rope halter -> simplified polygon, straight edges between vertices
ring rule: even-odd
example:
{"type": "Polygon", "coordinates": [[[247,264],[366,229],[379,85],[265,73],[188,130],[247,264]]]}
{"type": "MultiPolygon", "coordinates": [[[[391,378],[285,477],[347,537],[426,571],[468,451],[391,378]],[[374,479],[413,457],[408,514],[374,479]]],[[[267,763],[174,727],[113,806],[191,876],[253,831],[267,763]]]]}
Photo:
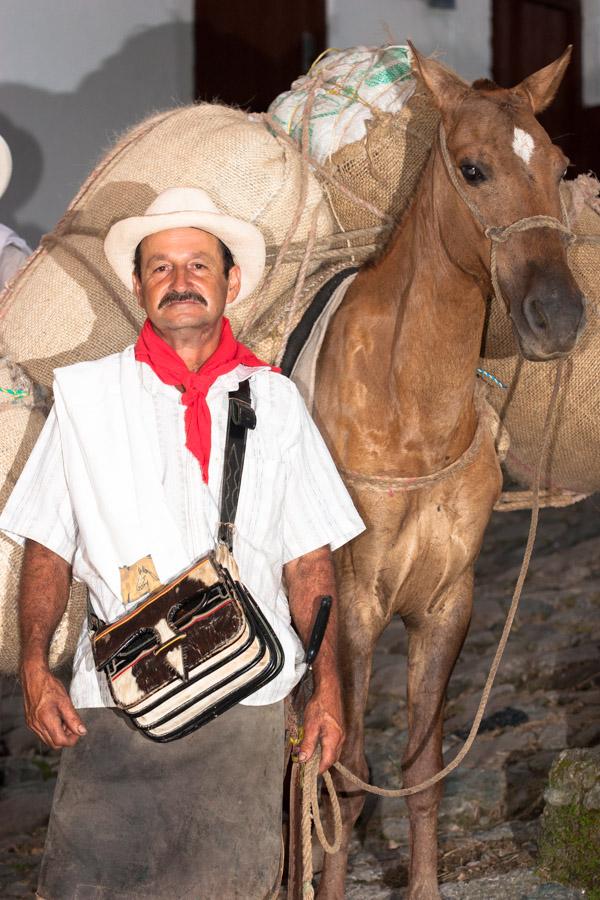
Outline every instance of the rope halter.
{"type": "MultiPolygon", "coordinates": [[[[545,215],[535,215],[521,218],[506,226],[496,226],[488,225],[478,209],[469,196],[457,176],[454,165],[449,153],[443,125],[440,120],[439,131],[439,138],[442,157],[449,177],[458,194],[482,228],[485,236],[491,241],[490,273],[493,289],[497,297],[508,311],[508,306],[502,294],[498,279],[496,253],[498,244],[504,243],[514,234],[538,228],[548,228],[558,231],[566,237],[569,246],[579,238],[567,224],[554,217],[545,215]]],[[[568,215],[562,198],[559,194],[563,219],[568,223],[568,215]]]]}

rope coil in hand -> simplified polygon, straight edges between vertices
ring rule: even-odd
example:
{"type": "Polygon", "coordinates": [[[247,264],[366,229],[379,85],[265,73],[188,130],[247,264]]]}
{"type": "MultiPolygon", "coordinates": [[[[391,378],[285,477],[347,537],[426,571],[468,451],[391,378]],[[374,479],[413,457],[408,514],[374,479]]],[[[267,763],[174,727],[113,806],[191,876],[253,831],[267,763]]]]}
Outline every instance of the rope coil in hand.
{"type": "Polygon", "coordinates": [[[340,806],[331,775],[329,771],[323,772],[323,779],[330,798],[333,818],[333,840],[330,842],[325,834],[319,808],[318,781],[319,766],[321,757],[320,747],[318,745],[312,756],[306,763],[302,764],[302,811],[301,824],[302,846],[302,897],[308,900],[314,900],[314,890],[312,885],[313,871],[311,830],[313,821],[318,839],[324,851],[329,854],[334,854],[338,852],[341,846],[342,832],[342,822],[340,806]]]}

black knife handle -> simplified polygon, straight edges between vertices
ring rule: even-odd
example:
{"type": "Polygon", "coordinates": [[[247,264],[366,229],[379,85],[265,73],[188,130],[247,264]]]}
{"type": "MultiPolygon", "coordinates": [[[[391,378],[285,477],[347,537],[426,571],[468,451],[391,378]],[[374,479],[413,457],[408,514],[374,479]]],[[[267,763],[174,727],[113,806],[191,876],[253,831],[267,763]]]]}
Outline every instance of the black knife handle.
{"type": "Polygon", "coordinates": [[[333,600],[330,595],[325,595],[320,598],[320,603],[310,637],[306,654],[306,662],[308,669],[312,666],[321,646],[327,626],[333,600]]]}

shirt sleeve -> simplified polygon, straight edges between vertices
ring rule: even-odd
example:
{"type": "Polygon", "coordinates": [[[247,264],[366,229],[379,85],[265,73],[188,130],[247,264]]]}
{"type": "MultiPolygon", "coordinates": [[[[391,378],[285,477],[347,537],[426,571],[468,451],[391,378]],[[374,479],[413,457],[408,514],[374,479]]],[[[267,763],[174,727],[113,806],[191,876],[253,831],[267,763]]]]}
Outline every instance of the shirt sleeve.
{"type": "Polygon", "coordinates": [[[286,486],[283,514],[283,529],[284,563],[326,545],[335,550],[362,532],[365,527],[336,468],[329,452],[300,395],[296,389],[294,414],[297,419],[297,438],[285,454],[286,486]]]}
{"type": "Polygon", "coordinates": [[[1,290],[23,265],[28,258],[29,254],[15,245],[9,244],[0,255],[0,288],[1,290]]]}
{"type": "Polygon", "coordinates": [[[0,517],[0,530],[17,543],[23,544],[26,539],[36,541],[54,552],[72,565],[77,545],[77,526],[65,477],[60,435],[55,411],[53,406],[28,460],[14,488],[0,517]]]}

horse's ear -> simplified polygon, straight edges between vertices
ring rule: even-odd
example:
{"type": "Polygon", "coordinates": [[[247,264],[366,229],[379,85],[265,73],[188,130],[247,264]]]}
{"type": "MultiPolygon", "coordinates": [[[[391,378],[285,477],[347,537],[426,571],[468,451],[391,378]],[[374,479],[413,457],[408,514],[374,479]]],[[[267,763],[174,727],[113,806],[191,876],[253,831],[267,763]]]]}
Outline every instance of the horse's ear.
{"type": "Polygon", "coordinates": [[[449,110],[458,105],[470,89],[468,84],[457,75],[442,64],[431,58],[426,58],[419,53],[410,41],[408,41],[412,56],[412,69],[414,74],[418,76],[431,93],[436,104],[442,112],[449,110]]]}
{"type": "Polygon", "coordinates": [[[525,96],[529,101],[536,115],[548,107],[552,101],[559,87],[571,57],[572,45],[569,45],[560,58],[529,76],[512,90],[525,96]]]}

